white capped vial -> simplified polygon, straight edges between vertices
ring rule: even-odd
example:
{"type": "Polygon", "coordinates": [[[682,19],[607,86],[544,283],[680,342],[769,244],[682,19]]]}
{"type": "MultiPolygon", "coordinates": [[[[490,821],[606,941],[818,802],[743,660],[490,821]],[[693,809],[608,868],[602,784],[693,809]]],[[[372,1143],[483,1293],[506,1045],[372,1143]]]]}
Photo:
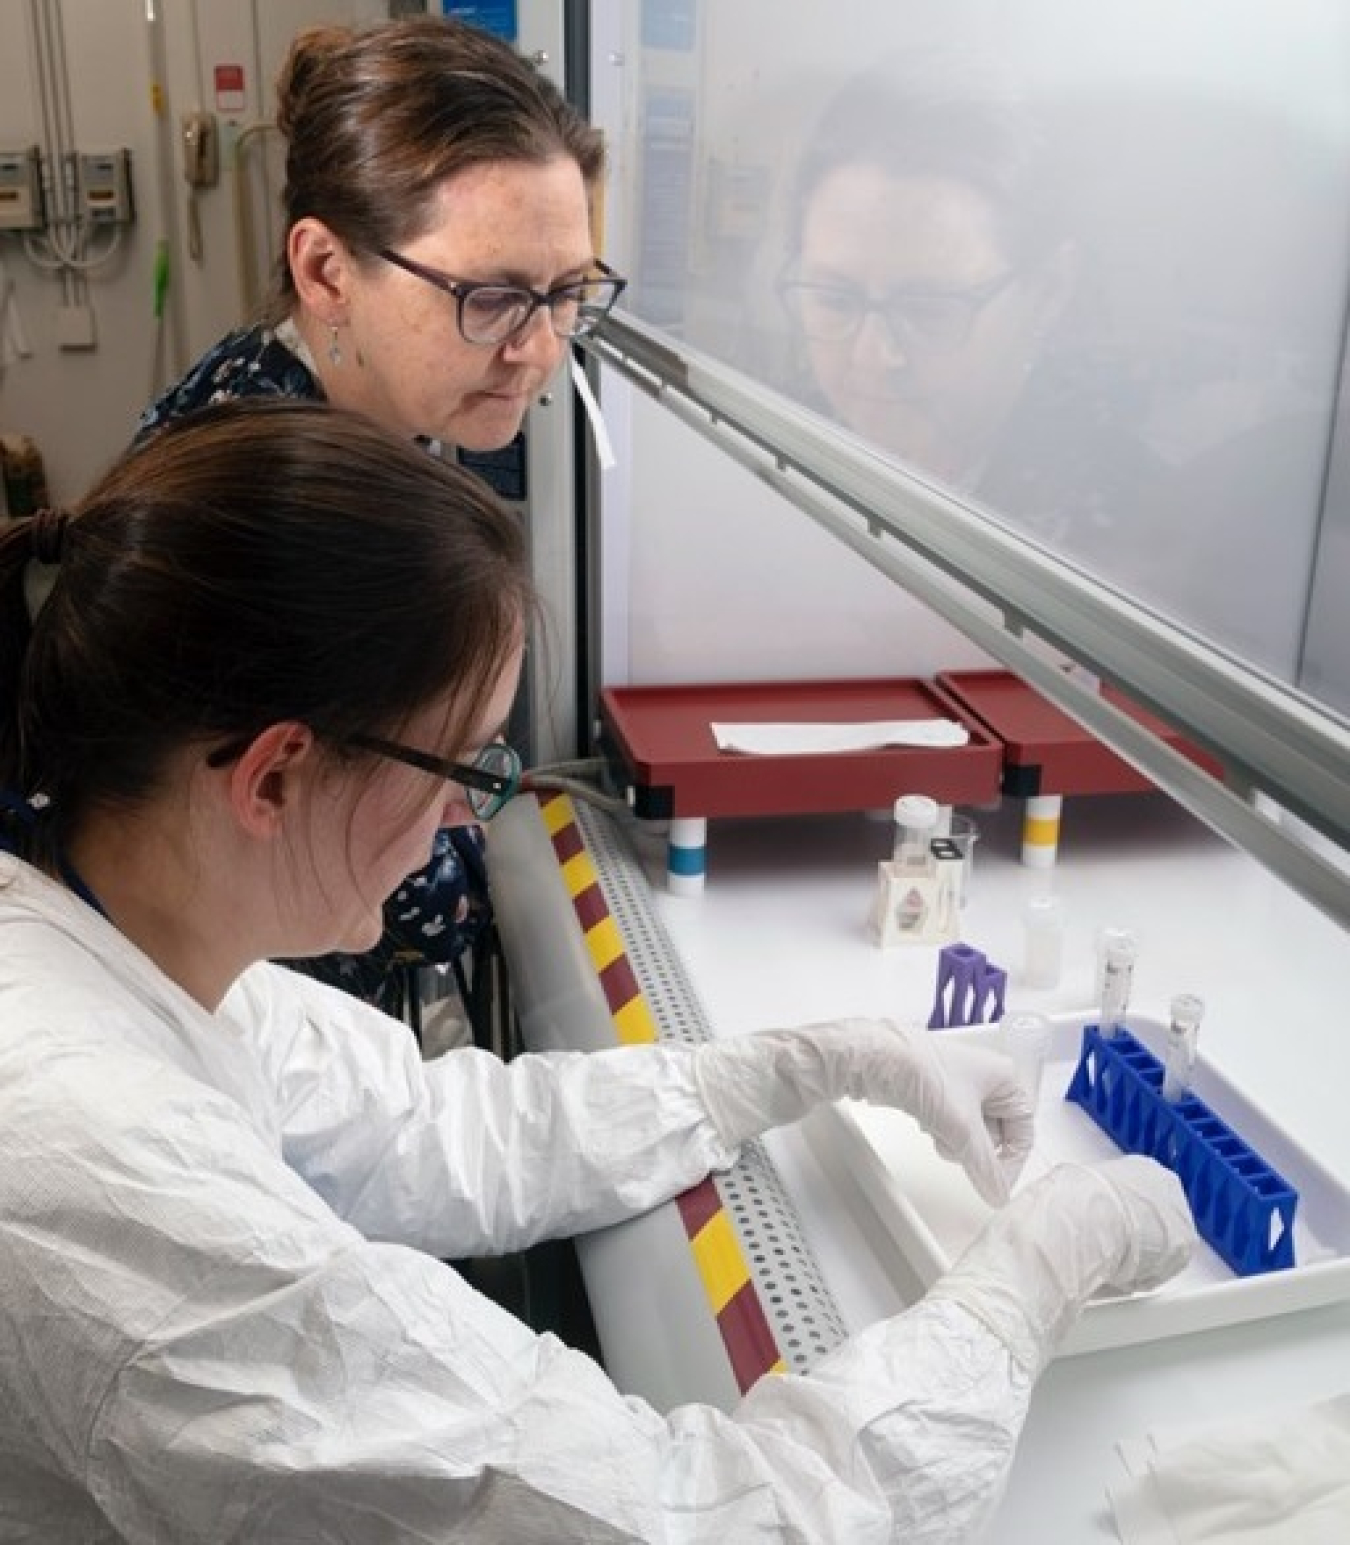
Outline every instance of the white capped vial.
{"type": "Polygon", "coordinates": [[[937,801],[927,796],[912,794],[899,797],[893,807],[895,826],[893,861],[909,872],[927,871],[931,840],[936,834],[940,808],[937,801]]]}

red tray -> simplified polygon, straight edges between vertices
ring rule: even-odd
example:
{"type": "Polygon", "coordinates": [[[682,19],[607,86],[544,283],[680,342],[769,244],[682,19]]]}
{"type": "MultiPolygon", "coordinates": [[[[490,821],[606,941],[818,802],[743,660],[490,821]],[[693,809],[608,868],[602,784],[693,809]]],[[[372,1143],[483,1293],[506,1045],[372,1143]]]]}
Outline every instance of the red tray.
{"type": "MultiPolygon", "coordinates": [[[[1009,671],[989,670],[938,673],[937,683],[978,722],[987,727],[1004,745],[1003,791],[1011,795],[1113,793],[1144,792],[1154,787],[1150,780],[1105,745],[1089,731],[1009,671]]],[[[1105,684],[1101,696],[1208,771],[1219,773],[1218,762],[1184,740],[1174,729],[1105,684]]]]}
{"type": "Polygon", "coordinates": [[[604,750],[633,792],[636,814],[648,818],[793,814],[888,808],[901,793],[925,793],[945,803],[988,803],[998,796],[1004,749],[989,728],[938,685],[913,678],[799,682],[738,683],[606,688],[600,694],[601,739],[604,750]],[[848,722],[938,718],[956,719],[969,731],[970,741],[960,748],[894,747],[858,752],[749,755],[719,750],[710,727],[713,722],[848,722]]]}

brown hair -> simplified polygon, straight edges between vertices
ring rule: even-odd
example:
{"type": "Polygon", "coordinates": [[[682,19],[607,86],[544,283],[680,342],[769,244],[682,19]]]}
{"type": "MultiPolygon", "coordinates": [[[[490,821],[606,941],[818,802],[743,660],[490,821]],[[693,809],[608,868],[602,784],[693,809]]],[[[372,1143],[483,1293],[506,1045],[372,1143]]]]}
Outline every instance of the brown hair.
{"type": "Polygon", "coordinates": [[[811,131],[794,178],[789,211],[789,250],[799,252],[806,212],[816,192],[832,173],[845,166],[868,165],[890,176],[929,176],[963,183],[983,195],[995,211],[1012,260],[1030,262],[1054,250],[1065,239],[1064,218],[1048,136],[1029,102],[995,72],[920,53],[913,61],[895,61],[854,78],[830,101],[811,131]]]}
{"type": "MultiPolygon", "coordinates": [[[[480,29],[447,18],[426,16],[356,27],[319,27],[302,32],[294,41],[278,82],[278,127],[289,141],[283,202],[287,230],[308,215],[322,220],[352,251],[369,253],[398,246],[423,232],[432,196],[447,179],[472,166],[497,160],[541,164],[562,156],[575,160],[589,189],[595,191],[604,173],[604,139],[533,65],[508,44],[480,29]]],[[[293,308],[294,283],[283,251],[265,318],[275,324],[293,308]]]]}
{"type": "Polygon", "coordinates": [[[134,805],[155,790],[173,754],[195,743],[209,746],[250,738],[272,723],[299,719],[336,744],[355,734],[392,736],[417,709],[453,695],[452,752],[462,751],[534,609],[520,525],[482,481],[359,417],[319,403],[267,398],[236,401],[192,415],[157,433],[114,465],[66,521],[47,516],[16,521],[0,537],[0,790],[51,801],[42,825],[59,839],[89,808],[134,805]],[[34,558],[59,561],[56,583],[30,625],[23,591],[25,570],[34,558]]]}

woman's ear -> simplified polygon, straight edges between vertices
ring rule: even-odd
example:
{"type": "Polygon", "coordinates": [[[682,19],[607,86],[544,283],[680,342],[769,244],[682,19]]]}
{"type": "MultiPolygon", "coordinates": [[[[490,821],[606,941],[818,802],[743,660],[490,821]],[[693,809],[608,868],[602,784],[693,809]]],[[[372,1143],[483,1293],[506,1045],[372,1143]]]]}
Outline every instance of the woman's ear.
{"type": "Polygon", "coordinates": [[[273,725],[256,736],[241,756],[226,771],[230,807],[241,828],[251,837],[267,842],[281,834],[303,798],[305,786],[319,751],[313,731],[303,723],[289,721],[273,725]]]}
{"type": "Polygon", "coordinates": [[[326,326],[334,325],[344,317],[348,308],[352,260],[346,245],[319,218],[308,216],[297,221],[287,236],[287,259],[297,296],[303,307],[326,326]]]}

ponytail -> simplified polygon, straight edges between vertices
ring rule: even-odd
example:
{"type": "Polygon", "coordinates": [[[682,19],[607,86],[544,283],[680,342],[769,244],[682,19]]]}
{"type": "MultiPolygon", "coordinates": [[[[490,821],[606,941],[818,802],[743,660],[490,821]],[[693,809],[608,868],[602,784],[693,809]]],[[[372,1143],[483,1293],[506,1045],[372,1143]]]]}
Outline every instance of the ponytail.
{"type": "Polygon", "coordinates": [[[53,566],[59,563],[70,521],[68,513],[44,508],[31,516],[13,520],[0,531],[0,847],[26,853],[31,849],[43,803],[30,769],[25,768],[21,712],[24,666],[36,614],[55,580],[53,566]]]}

